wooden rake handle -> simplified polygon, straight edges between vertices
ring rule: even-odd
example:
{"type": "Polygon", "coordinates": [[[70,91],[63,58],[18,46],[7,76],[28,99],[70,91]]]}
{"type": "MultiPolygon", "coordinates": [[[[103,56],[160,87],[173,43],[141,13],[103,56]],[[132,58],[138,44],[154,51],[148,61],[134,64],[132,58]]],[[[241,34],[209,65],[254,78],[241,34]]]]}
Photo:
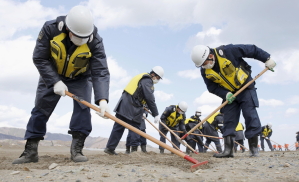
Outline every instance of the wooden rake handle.
{"type": "MultiPolygon", "coordinates": [[[[104,116],[114,121],[130,130],[151,141],[162,147],[183,158],[194,164],[194,165],[191,166],[191,170],[192,169],[201,165],[208,163],[208,161],[200,162],[193,158],[169,146],[153,137],[130,125],[123,121],[113,116],[107,112],[105,112],[104,116]]],[[[66,95],[81,103],[94,110],[100,112],[100,111],[99,107],[93,105],[86,101],[71,93],[67,91],[65,91],[66,95]]]]}
{"type": "MultiPolygon", "coordinates": [[[[180,139],[184,139],[191,133],[199,127],[206,121],[214,114],[228,103],[227,99],[225,102],[224,102],[218,107],[210,114],[194,127],[187,133],[180,139]]],[[[260,72],[257,76],[246,84],[233,95],[235,98],[238,95],[245,89],[250,85],[263,74],[269,69],[267,68],[264,69],[264,70],[260,72]]]]}

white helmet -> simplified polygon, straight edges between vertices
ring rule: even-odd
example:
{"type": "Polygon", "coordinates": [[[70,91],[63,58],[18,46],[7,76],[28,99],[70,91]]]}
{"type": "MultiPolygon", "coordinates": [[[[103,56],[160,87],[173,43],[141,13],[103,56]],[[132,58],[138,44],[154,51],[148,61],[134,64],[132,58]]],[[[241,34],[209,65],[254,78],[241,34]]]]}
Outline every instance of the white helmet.
{"type": "Polygon", "coordinates": [[[67,28],[75,35],[81,38],[85,38],[88,37],[92,34],[94,30],[93,17],[91,11],[86,7],[79,5],[72,8],[67,15],[65,21],[67,28]]]}
{"type": "Polygon", "coordinates": [[[164,69],[160,66],[156,66],[152,68],[152,71],[156,74],[162,79],[164,75],[164,69]]]}
{"type": "Polygon", "coordinates": [[[181,101],[178,105],[178,106],[180,109],[181,110],[184,112],[186,112],[188,107],[187,103],[185,101],[181,101]]]}
{"type": "Polygon", "coordinates": [[[202,45],[198,45],[194,47],[192,51],[191,58],[193,62],[194,62],[196,67],[198,67],[202,66],[202,65],[208,57],[209,53],[210,55],[210,49],[206,46],[202,45]]]}
{"type": "Polygon", "coordinates": [[[267,123],[267,124],[270,130],[272,127],[272,123],[268,122],[270,123],[267,123]]]}

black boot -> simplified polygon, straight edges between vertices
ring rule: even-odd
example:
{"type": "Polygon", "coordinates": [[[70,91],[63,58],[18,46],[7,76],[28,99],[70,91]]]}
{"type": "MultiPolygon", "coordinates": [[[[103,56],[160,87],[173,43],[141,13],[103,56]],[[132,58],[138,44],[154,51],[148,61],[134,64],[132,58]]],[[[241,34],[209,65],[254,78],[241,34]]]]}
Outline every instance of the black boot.
{"type": "Polygon", "coordinates": [[[186,148],[186,154],[190,154],[191,150],[187,147],[186,148]]]}
{"type": "Polygon", "coordinates": [[[131,152],[137,152],[138,146],[131,146],[131,152]]]}
{"type": "Polygon", "coordinates": [[[218,154],[214,154],[213,157],[220,158],[225,158],[234,157],[233,153],[234,141],[234,137],[232,136],[228,136],[224,137],[224,144],[225,142],[224,147],[225,145],[224,150],[222,153],[218,154]]]}
{"type": "Polygon", "coordinates": [[[141,145],[141,151],[145,153],[147,153],[146,146],[147,145],[141,145]]]}
{"type": "Polygon", "coordinates": [[[237,147],[234,147],[234,153],[237,153],[237,147]]]}
{"type": "Polygon", "coordinates": [[[160,154],[164,154],[164,149],[160,149],[160,154]]]}
{"type": "Polygon", "coordinates": [[[42,137],[37,138],[27,139],[27,141],[25,145],[25,149],[19,158],[15,159],[12,163],[13,164],[21,164],[25,163],[38,162],[39,158],[38,157],[38,147],[39,141],[45,139],[42,137]]]}
{"type": "Polygon", "coordinates": [[[71,160],[73,160],[75,162],[84,162],[88,161],[87,157],[83,155],[82,150],[84,146],[85,138],[86,140],[87,135],[84,134],[84,133],[76,131],[68,131],[68,133],[72,135],[72,141],[70,150],[71,156],[71,160]]]}
{"type": "Polygon", "coordinates": [[[208,147],[207,149],[204,145],[203,152],[204,153],[206,153],[208,149],[208,147]]]}
{"type": "Polygon", "coordinates": [[[118,155],[115,151],[115,150],[107,148],[106,149],[105,147],[104,152],[110,155],[118,155]]]}
{"type": "Polygon", "coordinates": [[[222,148],[221,145],[216,145],[216,148],[219,154],[220,153],[222,152],[222,148]]]}
{"type": "Polygon", "coordinates": [[[258,147],[258,135],[257,135],[249,139],[248,140],[249,147],[250,153],[250,157],[257,157],[259,156],[258,147]]]}
{"type": "Polygon", "coordinates": [[[243,154],[245,152],[245,148],[242,147],[241,150],[242,148],[242,152],[243,154]]]}
{"type": "Polygon", "coordinates": [[[126,154],[130,154],[130,146],[126,146],[126,151],[125,152],[126,154]]]}

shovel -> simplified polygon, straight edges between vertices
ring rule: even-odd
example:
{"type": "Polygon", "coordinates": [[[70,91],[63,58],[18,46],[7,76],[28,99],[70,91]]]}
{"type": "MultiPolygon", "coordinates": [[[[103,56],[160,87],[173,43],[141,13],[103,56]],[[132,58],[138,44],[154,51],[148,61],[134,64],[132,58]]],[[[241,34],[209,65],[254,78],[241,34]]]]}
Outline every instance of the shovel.
{"type": "MultiPolygon", "coordinates": [[[[228,103],[227,99],[225,102],[224,102],[210,114],[199,123],[195,126],[180,139],[184,139],[191,133],[199,127],[206,121],[214,114],[228,103]]],[[[235,98],[238,95],[251,84],[257,79],[264,73],[269,69],[267,68],[264,69],[264,70],[260,72],[257,76],[246,84],[233,95],[235,98]]]]}
{"type": "MultiPolygon", "coordinates": [[[[213,136],[201,134],[191,133],[191,135],[194,135],[206,137],[211,138],[222,139],[224,138],[213,136]]],[[[172,130],[172,131],[180,133],[184,133],[185,132],[181,131],[172,130]]]]}
{"type": "MultiPolygon", "coordinates": [[[[136,128],[117,118],[113,116],[107,112],[106,111],[104,116],[109,118],[121,125],[127,128],[145,138],[155,143],[177,155],[180,157],[185,159],[190,162],[194,164],[194,165],[191,166],[191,171],[195,171],[198,166],[209,163],[207,162],[209,161],[200,162],[193,158],[171,147],[162,142],[147,134],[136,128]]],[[[66,95],[72,98],[82,104],[96,111],[100,112],[100,110],[98,107],[93,105],[86,101],[71,93],[67,91],[65,91],[66,95]]]]}

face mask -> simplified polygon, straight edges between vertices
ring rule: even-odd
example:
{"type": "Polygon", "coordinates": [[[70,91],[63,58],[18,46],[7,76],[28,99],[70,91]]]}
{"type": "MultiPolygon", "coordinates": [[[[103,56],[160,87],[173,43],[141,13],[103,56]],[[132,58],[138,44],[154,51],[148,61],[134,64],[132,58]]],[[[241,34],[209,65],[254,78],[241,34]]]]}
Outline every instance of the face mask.
{"type": "Polygon", "coordinates": [[[182,111],[180,111],[179,114],[184,114],[184,112],[182,111]]]}
{"type": "Polygon", "coordinates": [[[196,113],[196,116],[200,117],[202,115],[200,113],[196,113]]]}
{"type": "Polygon", "coordinates": [[[69,37],[72,37],[70,38],[73,43],[77,46],[80,46],[87,43],[89,39],[90,38],[80,38],[73,35],[69,37]]]}
{"type": "Polygon", "coordinates": [[[157,84],[159,81],[160,80],[154,79],[153,82],[155,84],[157,84]]]}
{"type": "Polygon", "coordinates": [[[203,66],[202,67],[202,68],[207,69],[212,69],[215,63],[215,61],[213,61],[212,64],[207,64],[203,66]]]}

